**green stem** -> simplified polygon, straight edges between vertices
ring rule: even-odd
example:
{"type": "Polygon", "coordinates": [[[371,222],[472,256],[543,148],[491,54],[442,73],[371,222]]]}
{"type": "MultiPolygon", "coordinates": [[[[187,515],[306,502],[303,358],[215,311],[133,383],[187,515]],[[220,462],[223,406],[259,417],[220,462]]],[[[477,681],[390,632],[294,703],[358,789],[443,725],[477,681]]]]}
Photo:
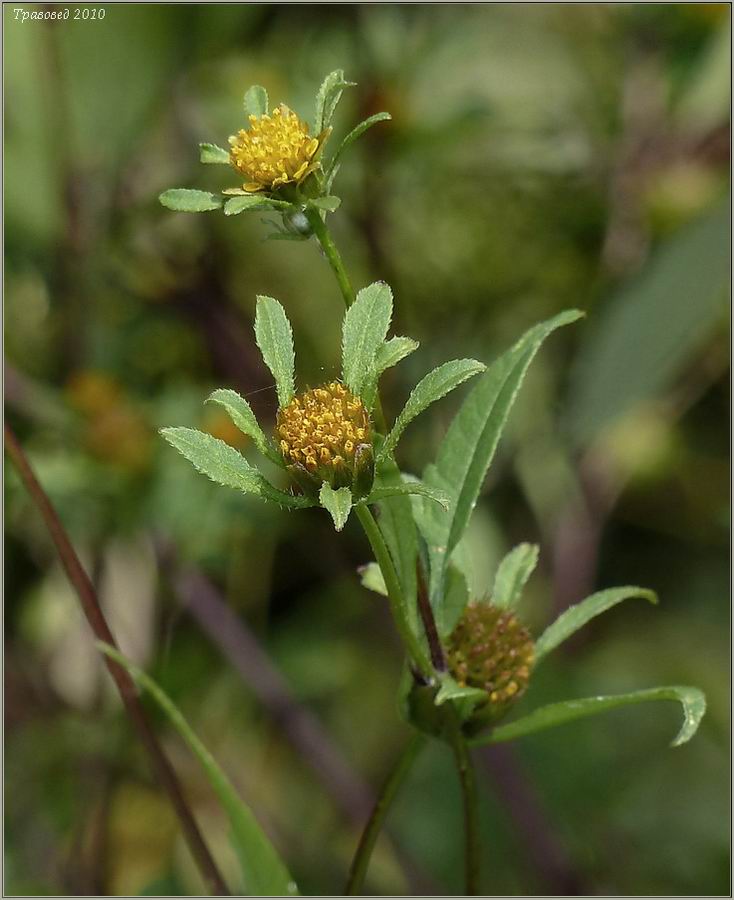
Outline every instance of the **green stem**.
{"type": "Polygon", "coordinates": [[[360,504],[355,507],[355,511],[369,541],[384,578],[394,620],[401,638],[413,662],[424,676],[431,678],[432,669],[426,653],[410,627],[402,590],[390,553],[373,515],[367,505],[360,504]]]}
{"type": "Polygon", "coordinates": [[[367,870],[374,847],[389,809],[399,789],[420,751],[427,741],[426,737],[418,732],[415,732],[401,754],[396,764],[384,784],[361,837],[351,865],[344,894],[350,896],[361,894],[367,870]]]}
{"type": "Polygon", "coordinates": [[[450,718],[446,730],[447,736],[454,752],[462,794],[464,817],[465,843],[465,895],[470,896],[479,896],[479,888],[481,864],[481,849],[476,778],[468,744],[461,730],[461,723],[458,716],[454,710],[446,710],[450,718]]]}
{"type": "Polygon", "coordinates": [[[338,282],[346,307],[349,308],[355,300],[355,294],[339,253],[338,249],[325,222],[317,209],[307,206],[304,211],[313,231],[321,246],[338,282]]]}

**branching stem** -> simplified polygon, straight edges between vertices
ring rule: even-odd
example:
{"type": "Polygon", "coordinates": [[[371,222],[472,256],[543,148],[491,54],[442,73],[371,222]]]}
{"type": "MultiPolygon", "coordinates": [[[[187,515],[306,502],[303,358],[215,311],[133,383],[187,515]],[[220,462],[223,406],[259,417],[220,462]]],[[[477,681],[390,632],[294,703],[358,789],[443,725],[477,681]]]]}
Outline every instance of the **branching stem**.
{"type": "Polygon", "coordinates": [[[398,791],[419,753],[427,741],[425,736],[416,731],[407,744],[385,782],[362,834],[351,865],[344,894],[349,896],[362,894],[364,881],[373,850],[380,832],[383,828],[386,816],[398,791]]]}

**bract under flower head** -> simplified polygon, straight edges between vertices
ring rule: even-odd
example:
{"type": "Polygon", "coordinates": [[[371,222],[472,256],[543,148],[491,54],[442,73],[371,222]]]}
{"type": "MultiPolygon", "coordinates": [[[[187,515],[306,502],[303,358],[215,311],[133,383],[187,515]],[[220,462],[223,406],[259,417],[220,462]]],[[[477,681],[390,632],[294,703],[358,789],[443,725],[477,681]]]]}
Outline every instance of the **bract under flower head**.
{"type": "Polygon", "coordinates": [[[523,694],[527,687],[535,655],[534,644],[528,631],[512,612],[486,603],[473,601],[469,603],[450,637],[447,656],[448,665],[452,675],[461,686],[477,688],[486,692],[488,700],[475,710],[475,715],[486,721],[494,721],[505,713],[523,694]]]}
{"type": "Polygon", "coordinates": [[[318,482],[327,482],[333,487],[364,485],[368,489],[371,484],[373,471],[372,430],[368,413],[360,398],[350,392],[343,384],[335,381],[295,396],[288,405],[280,409],[277,416],[276,436],[281,453],[287,464],[302,470],[318,482]]]}
{"type": "Polygon", "coordinates": [[[316,167],[318,154],[328,134],[329,128],[316,137],[309,135],[309,126],[285,105],[281,104],[269,115],[249,116],[250,127],[229,137],[231,165],[245,178],[244,190],[251,193],[267,190],[274,190],[288,183],[299,183],[316,167]]]}

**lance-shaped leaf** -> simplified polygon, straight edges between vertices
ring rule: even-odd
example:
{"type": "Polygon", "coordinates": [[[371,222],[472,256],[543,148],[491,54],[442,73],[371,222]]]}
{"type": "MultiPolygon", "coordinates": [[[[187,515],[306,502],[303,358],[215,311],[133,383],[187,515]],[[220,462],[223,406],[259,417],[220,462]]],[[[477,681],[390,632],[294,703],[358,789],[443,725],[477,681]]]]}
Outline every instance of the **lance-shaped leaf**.
{"type": "Polygon", "coordinates": [[[496,572],[491,598],[492,605],[503,608],[513,608],[519,601],[524,587],[537,564],[539,550],[538,545],[523,543],[516,547],[503,558],[496,572]]]}
{"type": "Polygon", "coordinates": [[[568,608],[545,630],[536,643],[535,648],[536,664],[548,653],[586,624],[591,619],[627,599],[632,598],[643,598],[654,604],[659,601],[654,591],[636,586],[625,586],[603,590],[591,595],[581,602],[568,608]]]}
{"type": "Polygon", "coordinates": [[[497,727],[489,734],[474,739],[470,742],[475,745],[504,742],[581,718],[624,706],[653,701],[675,701],[683,706],[684,724],[670,746],[678,746],[688,741],[695,734],[706,709],[705,695],[697,688],[686,686],[666,686],[617,695],[599,696],[556,703],[542,707],[511,723],[497,727]]]}
{"type": "Polygon", "coordinates": [[[200,763],[212,788],[226,812],[231,829],[233,842],[241,867],[246,893],[255,896],[294,896],[298,894],[297,887],[280,856],[262,829],[253,813],[239,796],[228,777],[194,732],[180,711],[156,682],[112,646],[99,641],[97,647],[126,670],[138,686],[149,693],[200,763]]]}
{"type": "Polygon", "coordinates": [[[336,531],[341,531],[345,525],[352,507],[352,494],[348,487],[342,487],[335,490],[325,481],[320,489],[319,498],[322,507],[326,509],[331,515],[333,520],[336,531]]]}
{"type": "Polygon", "coordinates": [[[193,212],[202,212],[221,208],[224,201],[222,197],[213,194],[209,192],[199,190],[179,188],[166,190],[159,195],[159,201],[165,207],[174,211],[193,212]]]}
{"type": "Polygon", "coordinates": [[[200,162],[206,164],[230,164],[230,156],[229,151],[214,144],[210,143],[199,143],[200,153],[200,162]]]}
{"type": "Polygon", "coordinates": [[[359,502],[363,504],[373,504],[396,496],[417,495],[427,498],[439,504],[443,509],[448,510],[450,499],[446,493],[416,480],[412,480],[390,485],[384,485],[373,489],[368,496],[359,502]]]}
{"type": "Polygon", "coordinates": [[[253,116],[260,117],[268,113],[268,95],[266,89],[259,85],[252,85],[246,92],[244,96],[243,103],[244,109],[246,116],[255,115],[253,116]]]}
{"type": "Polygon", "coordinates": [[[254,413],[247,400],[231,389],[217,389],[209,396],[205,402],[217,403],[225,408],[236,426],[242,433],[250,437],[261,452],[279,465],[283,464],[280,456],[274,452],[258,423],[254,413]]]}
{"type": "Polygon", "coordinates": [[[373,115],[364,120],[349,132],[343,140],[332,158],[329,168],[330,170],[335,167],[339,158],[348,147],[374,125],[380,122],[391,120],[391,115],[387,112],[381,112],[373,115]]]}
{"type": "Polygon", "coordinates": [[[249,211],[279,209],[288,209],[290,204],[272,199],[259,194],[247,194],[245,193],[234,196],[227,200],[224,206],[224,212],[226,216],[237,215],[244,211],[249,211]]]}
{"type": "Polygon", "coordinates": [[[314,134],[318,135],[325,129],[329,127],[337,105],[345,87],[354,86],[355,83],[345,81],[343,69],[338,69],[326,76],[317,93],[315,109],[314,134]]]}
{"type": "Polygon", "coordinates": [[[294,396],[294,378],[295,358],[291,325],[281,304],[275,299],[265,296],[258,296],[256,304],[255,331],[256,341],[264,359],[275,380],[279,404],[281,408],[287,405],[294,396]]]}
{"type": "Polygon", "coordinates": [[[210,435],[191,428],[178,427],[160,429],[162,436],[200,471],[216,483],[237,489],[245,493],[254,494],[288,508],[305,508],[315,505],[313,500],[305,496],[288,494],[272,486],[257,469],[249,464],[239,452],[224,442],[210,435]]]}
{"type": "Polygon", "coordinates": [[[427,468],[424,481],[448,491],[454,501],[450,515],[440,520],[429,518],[435,514],[427,509],[427,519],[421,523],[421,530],[431,539],[431,599],[436,604],[441,595],[444,570],[451,553],[464,533],[512,406],[531,362],[543,342],[554,330],[579,318],[583,313],[570,309],[532,328],[507,352],[488,368],[464,402],[451,424],[439,449],[436,464],[427,468]]]}
{"type": "Polygon", "coordinates": [[[446,572],[444,601],[437,617],[436,622],[439,633],[442,638],[448,638],[458,623],[469,601],[469,591],[466,576],[454,565],[449,565],[446,572]]]}
{"type": "Polygon", "coordinates": [[[391,288],[383,282],[376,282],[360,290],[353,304],[346,312],[343,324],[342,347],[342,370],[344,382],[354,394],[361,395],[367,380],[371,375],[376,354],[385,339],[392,315],[393,304],[391,288]]]}
{"type": "Polygon", "coordinates": [[[485,369],[484,364],[472,359],[461,359],[444,363],[426,375],[416,386],[411,393],[403,409],[396,420],[380,452],[380,459],[392,454],[405,428],[410,422],[430,405],[441,398],[467,380],[485,369]]]}
{"type": "Polygon", "coordinates": [[[369,410],[373,407],[376,394],[378,379],[384,371],[395,365],[419,347],[419,342],[407,337],[397,336],[383,342],[377,349],[372,368],[365,381],[362,392],[362,398],[365,405],[369,410]]]}

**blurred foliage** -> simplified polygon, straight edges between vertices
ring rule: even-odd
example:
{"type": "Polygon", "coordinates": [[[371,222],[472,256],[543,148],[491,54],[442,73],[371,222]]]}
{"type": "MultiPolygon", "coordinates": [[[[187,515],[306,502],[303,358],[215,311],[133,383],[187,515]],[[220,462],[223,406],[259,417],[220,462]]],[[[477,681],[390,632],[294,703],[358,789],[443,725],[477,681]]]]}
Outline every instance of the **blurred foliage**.
{"type": "MultiPolygon", "coordinates": [[[[535,321],[575,305],[589,317],[555,338],[529,377],[470,529],[474,591],[487,590],[503,552],[523,539],[541,544],[540,566],[529,584],[526,618],[535,631],[584,591],[625,583],[648,585],[662,597],[658,610],[636,603],[608,613],[548,664],[524,704],[673,683],[695,683],[708,694],[709,711],[696,740],[669,751],[678,713],[652,704],[540,734],[511,746],[526,781],[583,892],[621,894],[722,894],[728,885],[728,354],[729,6],[692,4],[405,6],[111,5],[102,21],[22,22],[5,5],[5,409],[97,585],[123,650],[154,673],[219,760],[287,858],[304,893],[338,893],[357,836],[245,684],[183,608],[156,562],[156,540],[172,540],[181,561],[201,567],[264,644],[302,702],[315,712],[355,770],[376,786],[406,738],[393,700],[401,663],[386,608],[355,575],[370,553],[353,522],[337,541],[324,512],[282,513],[206,482],[156,436],[162,424],[196,426],[248,451],[224,414],[201,404],[214,387],[233,387],[247,396],[262,422],[275,417],[276,395],[251,338],[255,296],[265,292],[285,304],[297,335],[300,373],[311,385],[338,374],[341,300],[315,245],[266,243],[259,217],[173,214],[158,206],[158,192],[174,183],[220,191],[222,169],[198,165],[198,142],[225,140],[241,124],[241,93],[255,81],[298,111],[327,72],[342,66],[358,86],[344,96],[335,137],[382,108],[394,117],[370,130],[344,161],[333,228],[356,286],[383,277],[396,294],[396,331],[419,338],[421,349],[385,377],[384,406],[394,416],[417,379],[441,360],[464,355],[489,362],[535,321]]],[[[202,887],[167,803],[125,723],[36,512],[9,466],[6,470],[5,781],[6,893],[19,895],[91,893],[197,894],[202,887]]],[[[459,795],[449,753],[436,744],[421,758],[391,817],[397,842],[440,893],[460,891],[461,835],[459,795]]],[[[487,879],[492,894],[553,893],[495,769],[481,764],[487,879]]],[[[199,770],[164,720],[150,709],[223,871],[236,873],[225,820],[199,770]]],[[[405,470],[421,472],[458,402],[450,399],[407,431],[400,452],[405,470]]],[[[374,892],[400,893],[410,888],[392,842],[381,840],[367,882],[374,892]]]]}

